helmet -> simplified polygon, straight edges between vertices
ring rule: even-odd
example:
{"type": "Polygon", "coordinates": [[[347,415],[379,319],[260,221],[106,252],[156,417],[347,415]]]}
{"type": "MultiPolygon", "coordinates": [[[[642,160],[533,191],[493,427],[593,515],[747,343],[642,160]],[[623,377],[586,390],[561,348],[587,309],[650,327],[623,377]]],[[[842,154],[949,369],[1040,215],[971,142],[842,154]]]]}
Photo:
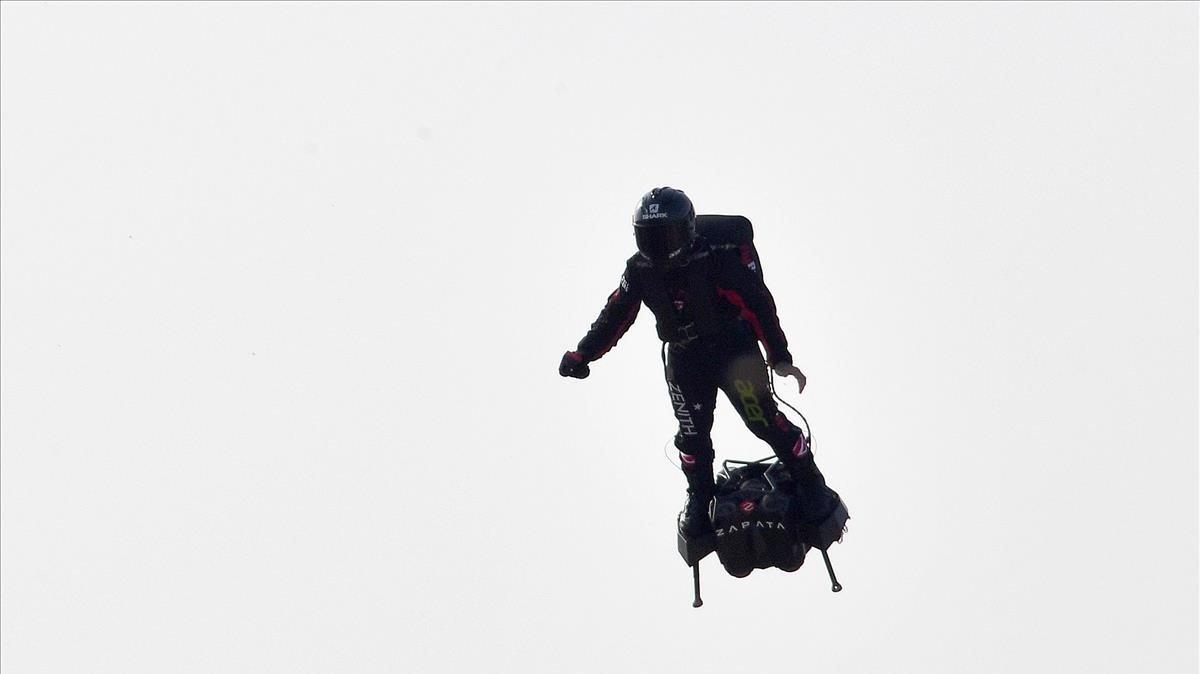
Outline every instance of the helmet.
{"type": "Polygon", "coordinates": [[[652,262],[665,262],[687,248],[695,238],[695,211],[692,203],[684,192],[670,187],[660,187],[652,190],[644,195],[633,215],[633,223],[639,252],[652,262]]]}

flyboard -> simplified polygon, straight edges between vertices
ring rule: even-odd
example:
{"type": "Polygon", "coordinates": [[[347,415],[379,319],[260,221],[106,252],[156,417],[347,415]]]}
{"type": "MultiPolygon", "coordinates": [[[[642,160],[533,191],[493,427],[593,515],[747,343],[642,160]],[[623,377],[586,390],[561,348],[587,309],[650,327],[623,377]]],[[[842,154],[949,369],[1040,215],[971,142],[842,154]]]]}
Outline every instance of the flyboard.
{"type": "Polygon", "coordinates": [[[840,540],[850,515],[839,496],[837,508],[817,526],[805,525],[805,518],[795,494],[796,487],[786,468],[773,457],[752,461],[725,460],[716,479],[716,493],[709,507],[713,525],[713,531],[691,539],[677,529],[678,550],[685,563],[693,569],[694,607],[702,607],[699,562],[714,551],[725,570],[734,577],[743,578],[756,569],[778,568],[787,572],[799,570],[813,546],[819,548],[835,594],[842,590],[829,558],[828,549],[832,543],[840,540]]]}

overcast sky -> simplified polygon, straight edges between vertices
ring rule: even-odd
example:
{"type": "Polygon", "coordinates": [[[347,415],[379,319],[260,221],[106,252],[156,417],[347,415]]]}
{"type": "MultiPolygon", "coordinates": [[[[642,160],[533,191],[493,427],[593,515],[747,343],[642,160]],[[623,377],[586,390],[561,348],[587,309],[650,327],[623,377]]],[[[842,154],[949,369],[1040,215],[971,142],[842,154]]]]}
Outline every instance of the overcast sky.
{"type": "MultiPolygon", "coordinates": [[[[1198,620],[1198,4],[865,4],[4,4],[0,26],[0,368],[2,666],[16,672],[704,672],[809,670],[829,673],[1196,672],[1198,620]],[[766,278],[808,390],[781,389],[813,424],[817,462],[851,508],[850,532],[831,554],[846,590],[833,595],[818,556],[796,573],[763,570],[739,581],[704,560],[705,607],[692,610],[690,573],[675,551],[674,524],[685,482],[663,452],[674,425],[649,311],[585,381],[560,379],[556,364],[594,321],[634,245],[629,219],[641,193],[661,184],[686,189],[701,213],[742,213],[754,221],[766,278]]],[[[722,401],[713,433],[719,459],[769,455],[722,401]]]]}

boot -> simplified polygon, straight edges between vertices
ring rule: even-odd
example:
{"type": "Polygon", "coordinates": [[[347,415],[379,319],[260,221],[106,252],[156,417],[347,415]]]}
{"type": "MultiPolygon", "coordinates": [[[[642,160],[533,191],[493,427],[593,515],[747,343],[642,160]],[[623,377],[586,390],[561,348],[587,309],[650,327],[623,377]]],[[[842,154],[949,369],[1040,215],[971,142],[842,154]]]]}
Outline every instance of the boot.
{"type": "Polygon", "coordinates": [[[838,494],[827,486],[823,476],[815,464],[811,452],[805,452],[802,456],[795,458],[789,467],[789,471],[795,480],[798,511],[799,532],[801,539],[810,546],[825,550],[833,543],[841,539],[849,515],[838,494]]]}
{"type": "Polygon", "coordinates": [[[699,494],[689,489],[687,501],[679,517],[678,525],[680,531],[685,537],[694,539],[714,532],[709,508],[712,499],[712,495],[699,494]]]}
{"type": "Polygon", "coordinates": [[[709,462],[707,465],[694,465],[684,470],[684,474],[688,482],[687,499],[683,510],[679,516],[678,524],[680,533],[687,538],[696,538],[714,532],[710,512],[710,506],[715,490],[712,473],[712,466],[709,462]]]}

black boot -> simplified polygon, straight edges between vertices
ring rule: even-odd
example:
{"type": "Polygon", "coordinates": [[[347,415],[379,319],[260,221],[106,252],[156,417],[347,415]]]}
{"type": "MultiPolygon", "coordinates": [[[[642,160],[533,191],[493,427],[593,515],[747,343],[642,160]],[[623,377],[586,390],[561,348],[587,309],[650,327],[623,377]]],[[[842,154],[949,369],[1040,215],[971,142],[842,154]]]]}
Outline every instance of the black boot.
{"type": "Polygon", "coordinates": [[[687,501],[679,517],[678,524],[680,532],[687,538],[696,538],[713,532],[710,507],[715,491],[711,462],[705,466],[697,465],[683,470],[688,482],[687,501]]]}
{"type": "Polygon", "coordinates": [[[792,461],[789,470],[795,480],[798,511],[797,515],[800,536],[803,541],[812,547],[825,550],[833,543],[841,539],[849,515],[838,494],[827,486],[823,476],[815,464],[810,451],[792,461]]]}
{"type": "Polygon", "coordinates": [[[680,532],[687,538],[697,538],[712,533],[713,529],[710,513],[711,495],[698,494],[689,489],[687,502],[679,516],[678,524],[680,532]]]}

